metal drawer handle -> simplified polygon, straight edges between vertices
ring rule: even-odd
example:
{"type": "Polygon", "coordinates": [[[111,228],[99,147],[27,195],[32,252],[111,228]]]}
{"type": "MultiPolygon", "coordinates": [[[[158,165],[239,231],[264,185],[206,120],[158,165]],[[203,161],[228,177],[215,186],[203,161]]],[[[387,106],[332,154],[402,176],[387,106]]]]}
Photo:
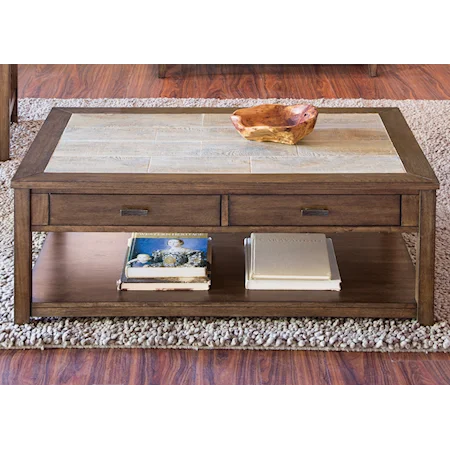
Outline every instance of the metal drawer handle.
{"type": "Polygon", "coordinates": [[[308,208],[302,208],[301,211],[301,215],[304,216],[327,216],[329,215],[329,211],[328,209],[308,208]]]}
{"type": "Polygon", "coordinates": [[[149,211],[146,209],[121,209],[120,211],[120,215],[123,216],[147,216],[149,211]]]}

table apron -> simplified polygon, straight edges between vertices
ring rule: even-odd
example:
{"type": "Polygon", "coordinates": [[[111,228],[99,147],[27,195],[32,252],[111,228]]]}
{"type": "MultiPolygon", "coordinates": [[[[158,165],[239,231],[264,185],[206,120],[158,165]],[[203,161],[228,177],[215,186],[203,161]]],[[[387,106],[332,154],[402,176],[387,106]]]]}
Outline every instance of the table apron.
{"type": "Polygon", "coordinates": [[[31,197],[31,224],[34,231],[167,231],[242,232],[246,231],[311,232],[364,231],[411,232],[417,229],[419,222],[419,196],[411,194],[376,194],[272,195],[189,195],[185,194],[167,195],[127,195],[63,193],[45,193],[33,190],[31,197]],[[124,209],[146,211],[146,214],[123,214],[124,209]]]}

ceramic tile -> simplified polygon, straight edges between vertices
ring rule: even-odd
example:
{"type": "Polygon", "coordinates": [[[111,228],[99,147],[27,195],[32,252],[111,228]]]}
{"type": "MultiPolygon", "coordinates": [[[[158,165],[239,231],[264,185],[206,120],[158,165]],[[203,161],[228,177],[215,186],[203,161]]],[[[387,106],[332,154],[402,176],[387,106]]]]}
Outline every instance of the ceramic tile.
{"type": "Polygon", "coordinates": [[[316,124],[315,129],[328,128],[364,129],[366,128],[373,129],[385,129],[384,125],[380,116],[378,113],[341,113],[343,114],[338,113],[332,114],[319,114],[316,124]]]}
{"type": "Polygon", "coordinates": [[[234,128],[230,119],[230,113],[205,114],[73,114],[45,171],[72,172],[95,172],[99,173],[118,172],[146,172],[150,166],[150,172],[175,173],[249,173],[251,157],[253,173],[323,173],[404,172],[403,166],[378,114],[319,114],[315,130],[296,146],[271,143],[261,143],[245,140],[234,128]]]}
{"type": "Polygon", "coordinates": [[[357,158],[346,156],[337,156],[321,158],[313,157],[262,158],[254,157],[251,158],[251,169],[252,173],[405,173],[404,168],[398,157],[394,155],[382,156],[369,156],[365,155],[357,158]]]}
{"type": "Polygon", "coordinates": [[[206,141],[231,140],[236,141],[243,139],[231,124],[229,128],[213,127],[208,128],[196,127],[184,128],[180,127],[174,128],[156,128],[157,132],[156,140],[159,141],[199,141],[197,140],[206,141]]]}
{"type": "Polygon", "coordinates": [[[201,155],[206,157],[229,156],[297,156],[297,150],[295,146],[281,144],[252,142],[241,138],[241,141],[229,141],[207,142],[203,142],[203,145],[201,155]]]}
{"type": "Polygon", "coordinates": [[[156,137],[156,128],[151,127],[145,128],[138,128],[124,127],[112,127],[108,128],[102,127],[70,127],[65,130],[61,138],[61,142],[68,141],[78,140],[91,141],[140,141],[153,141],[156,137]]]}
{"type": "Polygon", "coordinates": [[[54,152],[54,156],[76,156],[80,157],[99,156],[138,156],[145,157],[170,155],[177,156],[197,156],[200,154],[202,147],[201,141],[183,142],[130,141],[61,141],[54,152]]]}
{"type": "Polygon", "coordinates": [[[385,132],[384,130],[364,129],[351,129],[329,128],[325,129],[321,128],[316,129],[310,134],[304,138],[301,142],[326,142],[330,141],[339,142],[345,147],[345,144],[350,141],[358,141],[362,140],[367,141],[386,141],[390,142],[389,136],[385,132]]]}
{"type": "Polygon", "coordinates": [[[154,173],[250,173],[250,158],[235,158],[231,159],[227,158],[218,158],[214,157],[210,158],[202,158],[196,157],[188,158],[166,157],[153,157],[150,165],[149,172],[154,173]]]}
{"type": "Polygon", "coordinates": [[[185,127],[189,127],[202,126],[203,114],[116,114],[112,113],[110,114],[73,114],[68,123],[68,127],[80,128],[81,127],[89,128],[96,127],[112,128],[116,127],[139,128],[145,128],[157,126],[168,127],[180,126],[185,127]]]}
{"type": "Polygon", "coordinates": [[[134,157],[102,157],[92,156],[88,158],[71,157],[63,156],[52,156],[44,172],[75,173],[146,173],[150,164],[150,158],[134,157]]]}
{"type": "Polygon", "coordinates": [[[397,155],[397,153],[390,141],[386,140],[381,141],[367,140],[358,140],[352,141],[350,140],[345,143],[345,150],[342,142],[338,141],[300,141],[296,146],[298,155],[299,157],[307,156],[311,157],[315,156],[320,157],[338,155],[356,156],[363,155],[397,155]]]}
{"type": "Polygon", "coordinates": [[[230,127],[230,124],[234,129],[234,127],[231,121],[231,113],[223,114],[220,113],[216,114],[204,114],[203,117],[203,126],[206,127],[230,127]]]}

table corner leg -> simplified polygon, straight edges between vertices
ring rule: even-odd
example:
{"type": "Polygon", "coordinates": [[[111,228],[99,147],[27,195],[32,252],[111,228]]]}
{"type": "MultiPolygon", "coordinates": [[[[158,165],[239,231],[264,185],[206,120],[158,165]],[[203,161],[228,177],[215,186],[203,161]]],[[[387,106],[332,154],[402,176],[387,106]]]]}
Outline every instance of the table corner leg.
{"type": "Polygon", "coordinates": [[[435,230],[436,208],[436,191],[421,191],[419,196],[420,200],[419,205],[419,229],[417,241],[416,285],[417,318],[421,325],[432,325],[434,322],[434,312],[435,258],[435,230]]]}
{"type": "Polygon", "coordinates": [[[21,324],[28,323],[30,318],[31,312],[32,286],[32,247],[30,190],[26,189],[15,189],[14,196],[14,297],[14,320],[16,324],[21,324]]]}

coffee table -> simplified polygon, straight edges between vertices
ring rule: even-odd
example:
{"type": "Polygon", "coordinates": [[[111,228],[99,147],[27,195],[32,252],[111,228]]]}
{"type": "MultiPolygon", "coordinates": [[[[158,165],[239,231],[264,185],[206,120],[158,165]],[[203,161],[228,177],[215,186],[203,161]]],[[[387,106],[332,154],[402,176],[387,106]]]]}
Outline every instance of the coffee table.
{"type": "Polygon", "coordinates": [[[229,118],[232,109],[169,108],[129,109],[55,108],[50,113],[12,181],[15,192],[15,323],[27,323],[31,316],[304,316],[416,318],[423,324],[433,324],[435,217],[435,197],[438,181],[402,115],[397,108],[355,109],[321,109],[315,131],[297,146],[245,141],[234,129],[229,118]],[[275,291],[245,291],[243,238],[251,232],[327,232],[333,239],[343,282],[341,292],[275,291]],[[115,281],[120,277],[128,236],[132,231],[207,232],[213,236],[212,288],[207,292],[117,292],[115,281]],[[32,271],[32,230],[50,232],[32,271]],[[416,268],[412,263],[400,233],[418,231],[416,268]]]}

